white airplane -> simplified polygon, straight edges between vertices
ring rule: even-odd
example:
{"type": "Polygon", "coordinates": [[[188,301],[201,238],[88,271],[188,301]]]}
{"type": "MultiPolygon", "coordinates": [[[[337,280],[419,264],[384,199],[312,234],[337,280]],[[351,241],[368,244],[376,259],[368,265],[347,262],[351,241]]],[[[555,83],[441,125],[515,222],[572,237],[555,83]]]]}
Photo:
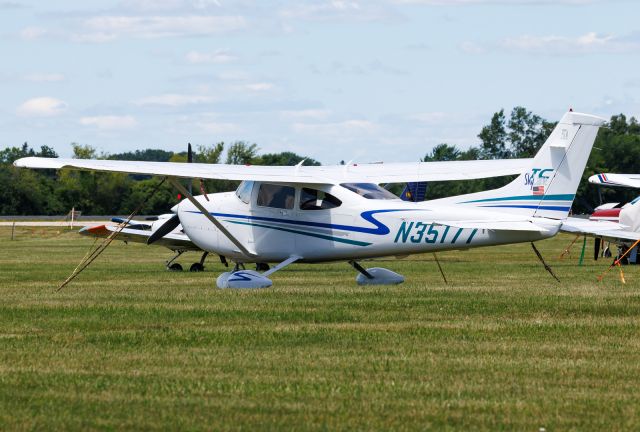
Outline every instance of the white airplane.
{"type": "Polygon", "coordinates": [[[256,288],[272,286],[270,275],[294,262],[318,263],[333,261],[347,261],[358,271],[357,282],[361,284],[393,284],[405,281],[401,275],[382,268],[365,269],[357,262],[364,259],[533,241],[554,237],[567,217],[599,127],[606,121],[591,115],[567,112],[532,160],[463,161],[306,167],[278,167],[164,163],[106,160],[53,159],[29,157],[14,162],[17,167],[52,169],[68,168],[81,170],[147,174],[165,177],[188,199],[173,207],[172,225],[181,223],[185,233],[199,248],[227,257],[237,263],[235,271],[222,273],[216,281],[219,288],[256,288]],[[378,185],[384,183],[459,180],[505,175],[519,172],[515,180],[499,189],[421,202],[405,202],[378,185]],[[211,194],[194,197],[179,183],[178,178],[242,180],[236,192],[211,194]],[[237,269],[239,263],[279,263],[266,272],[237,269]]]}

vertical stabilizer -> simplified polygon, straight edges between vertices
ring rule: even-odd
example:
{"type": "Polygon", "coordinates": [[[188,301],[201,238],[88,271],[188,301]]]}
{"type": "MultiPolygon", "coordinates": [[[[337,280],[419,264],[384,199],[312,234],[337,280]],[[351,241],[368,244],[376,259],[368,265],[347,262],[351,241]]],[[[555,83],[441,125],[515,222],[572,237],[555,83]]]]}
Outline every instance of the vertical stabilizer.
{"type": "Polygon", "coordinates": [[[519,175],[515,180],[501,188],[472,194],[453,197],[442,200],[447,202],[485,208],[499,209],[507,213],[528,216],[562,219],[567,218],[599,128],[606,120],[592,115],[566,112],[544,144],[533,159],[530,167],[519,175]]]}

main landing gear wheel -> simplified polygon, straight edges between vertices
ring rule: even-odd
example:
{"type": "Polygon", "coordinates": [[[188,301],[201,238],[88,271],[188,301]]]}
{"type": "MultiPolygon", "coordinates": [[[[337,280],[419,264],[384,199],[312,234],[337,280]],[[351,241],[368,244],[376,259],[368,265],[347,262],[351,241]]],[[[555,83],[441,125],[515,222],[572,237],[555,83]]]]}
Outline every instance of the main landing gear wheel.
{"type": "Polygon", "coordinates": [[[270,268],[269,264],[265,263],[256,263],[256,271],[261,272],[262,272],[270,270],[270,268]]]}
{"type": "Polygon", "coordinates": [[[166,268],[170,271],[183,271],[183,267],[178,263],[173,263],[166,268]]]}
{"type": "Polygon", "coordinates": [[[198,263],[193,263],[190,267],[190,272],[200,272],[204,271],[204,267],[202,264],[198,263]]]}

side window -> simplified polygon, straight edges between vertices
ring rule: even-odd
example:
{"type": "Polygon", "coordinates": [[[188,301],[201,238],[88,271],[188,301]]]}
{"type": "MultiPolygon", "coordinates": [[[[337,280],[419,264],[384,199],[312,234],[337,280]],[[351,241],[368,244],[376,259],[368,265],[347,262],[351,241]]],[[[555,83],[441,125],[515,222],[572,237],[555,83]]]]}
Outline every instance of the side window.
{"type": "Polygon", "coordinates": [[[260,187],[257,198],[257,205],[260,206],[287,209],[293,209],[295,197],[295,188],[287,186],[263,183],[260,187]]]}
{"type": "Polygon", "coordinates": [[[236,195],[243,203],[249,204],[254,183],[253,181],[242,181],[238,187],[236,191],[236,195]]]}
{"type": "Polygon", "coordinates": [[[335,208],[340,206],[341,202],[339,199],[332,195],[323,191],[309,188],[302,188],[300,200],[300,210],[319,210],[335,208]]]}

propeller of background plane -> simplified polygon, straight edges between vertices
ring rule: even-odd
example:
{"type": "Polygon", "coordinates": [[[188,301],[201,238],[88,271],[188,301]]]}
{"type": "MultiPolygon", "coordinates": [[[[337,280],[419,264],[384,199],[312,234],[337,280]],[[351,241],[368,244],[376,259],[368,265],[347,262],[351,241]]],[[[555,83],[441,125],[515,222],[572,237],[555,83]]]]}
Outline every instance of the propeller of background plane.
{"type": "MultiPolygon", "coordinates": [[[[152,244],[165,236],[175,229],[180,223],[178,215],[176,214],[170,218],[163,224],[148,238],[147,243],[148,245],[152,244]]],[[[193,156],[192,147],[190,143],[188,143],[187,156],[187,163],[193,163],[193,156]]],[[[189,193],[192,194],[192,181],[189,181],[188,188],[189,193]]]]}
{"type": "Polygon", "coordinates": [[[163,237],[168,234],[180,225],[180,221],[179,217],[176,213],[164,223],[155,231],[149,237],[146,244],[152,244],[163,237]]]}

